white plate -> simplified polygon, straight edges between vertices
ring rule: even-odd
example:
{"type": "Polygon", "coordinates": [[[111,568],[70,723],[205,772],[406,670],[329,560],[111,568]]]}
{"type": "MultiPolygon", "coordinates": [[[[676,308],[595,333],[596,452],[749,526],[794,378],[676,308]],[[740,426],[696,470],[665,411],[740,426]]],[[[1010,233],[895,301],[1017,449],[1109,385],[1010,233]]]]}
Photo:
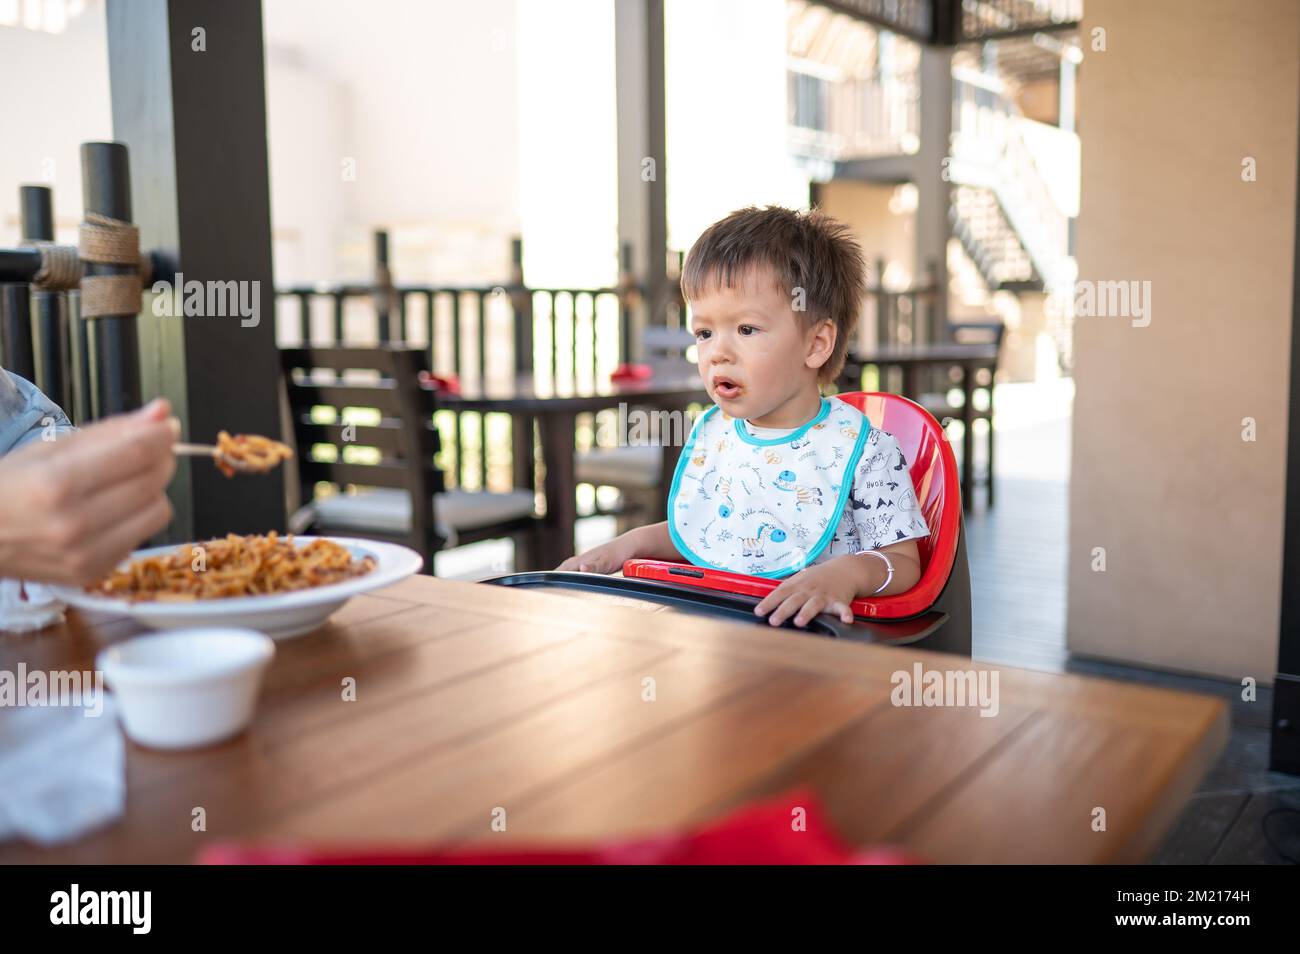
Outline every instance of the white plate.
{"type": "MultiPolygon", "coordinates": [[[[130,616],[153,629],[197,627],[234,627],[258,630],[275,639],[297,636],[318,628],[351,597],[394,584],[419,571],[424,564],[420,555],[407,547],[377,541],[338,537],[294,536],[295,544],[304,544],[315,539],[326,539],[346,547],[355,558],[373,557],[376,565],[368,574],[341,582],[282,594],[219,598],[184,602],[129,601],[90,594],[80,589],[60,586],[51,588],[58,598],[80,609],[130,616]]],[[[184,545],[174,544],[136,551],[127,560],[169,553],[184,545]]]]}

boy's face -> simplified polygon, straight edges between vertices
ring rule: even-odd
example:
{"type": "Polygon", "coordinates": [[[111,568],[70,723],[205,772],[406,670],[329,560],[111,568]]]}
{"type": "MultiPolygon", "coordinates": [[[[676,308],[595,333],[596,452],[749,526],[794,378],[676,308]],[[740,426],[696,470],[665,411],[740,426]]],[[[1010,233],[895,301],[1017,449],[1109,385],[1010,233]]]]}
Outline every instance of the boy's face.
{"type": "Polygon", "coordinates": [[[736,288],[717,287],[690,301],[693,331],[697,342],[699,370],[711,398],[730,416],[746,419],[757,426],[796,427],[807,421],[821,404],[816,375],[834,347],[834,326],[825,320],[812,326],[792,308],[792,299],[781,291],[764,271],[748,275],[736,288]]]}

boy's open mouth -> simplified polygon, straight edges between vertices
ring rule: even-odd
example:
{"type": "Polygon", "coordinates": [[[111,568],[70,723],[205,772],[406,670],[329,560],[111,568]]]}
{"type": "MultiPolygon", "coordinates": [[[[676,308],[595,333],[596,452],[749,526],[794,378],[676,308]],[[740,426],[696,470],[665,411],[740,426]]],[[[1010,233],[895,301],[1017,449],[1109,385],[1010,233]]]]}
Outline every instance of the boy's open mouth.
{"type": "Polygon", "coordinates": [[[713,379],[713,388],[716,395],[725,399],[732,399],[738,396],[741,390],[741,386],[732,379],[724,376],[718,376],[713,379]]]}

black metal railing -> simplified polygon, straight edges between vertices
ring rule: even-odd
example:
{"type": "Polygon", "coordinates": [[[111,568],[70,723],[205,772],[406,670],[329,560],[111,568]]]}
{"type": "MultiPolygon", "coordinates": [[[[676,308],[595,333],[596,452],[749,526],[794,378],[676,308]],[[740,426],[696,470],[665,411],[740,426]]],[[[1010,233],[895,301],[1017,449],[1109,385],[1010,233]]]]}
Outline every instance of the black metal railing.
{"type": "Polygon", "coordinates": [[[877,258],[866,294],[862,319],[859,326],[859,347],[941,343],[947,341],[947,319],[934,264],[928,263],[923,281],[905,289],[889,289],[881,284],[886,261],[877,258]]]}
{"type": "Polygon", "coordinates": [[[919,42],[930,42],[935,27],[935,18],[932,0],[816,0],[822,5],[899,34],[906,36],[919,42]]]}
{"type": "Polygon", "coordinates": [[[1000,39],[1046,31],[1075,28],[1083,16],[1083,0],[962,0],[959,27],[961,41],[1000,39]]]}
{"type": "MultiPolygon", "coordinates": [[[[512,241],[512,274],[506,283],[466,285],[396,284],[391,281],[389,235],[376,234],[375,283],[288,287],[277,290],[277,302],[295,302],[276,311],[282,340],[293,337],[300,346],[350,346],[396,343],[423,346],[429,372],[440,377],[454,376],[461,384],[485,389],[522,375],[560,387],[604,379],[629,357],[629,328],[641,291],[630,275],[630,248],[622,251],[622,278],[617,286],[596,288],[529,287],[522,282],[522,241],[512,241]]],[[[489,467],[489,431],[495,420],[509,415],[440,409],[437,423],[444,436],[442,465],[453,486],[478,489],[509,485],[508,480],[492,480],[492,473],[508,474],[511,467],[489,467]]]]}
{"type": "Polygon", "coordinates": [[[155,272],[165,274],[163,258],[156,252],[142,257],[119,243],[124,236],[132,235],[127,147],[120,143],[92,142],[81,145],[84,214],[82,246],[55,248],[51,190],[43,186],[20,186],[21,247],[0,250],[0,366],[33,382],[77,424],[139,407],[141,383],[137,324],[139,283],[155,272]],[[90,226],[115,235],[114,248],[86,242],[84,230],[90,226]],[[83,317],[83,293],[94,286],[95,314],[83,317]]]}
{"type": "Polygon", "coordinates": [[[1083,0],[813,0],[818,4],[922,43],[950,46],[960,42],[1005,38],[1076,27],[1083,14],[1083,0]]]}

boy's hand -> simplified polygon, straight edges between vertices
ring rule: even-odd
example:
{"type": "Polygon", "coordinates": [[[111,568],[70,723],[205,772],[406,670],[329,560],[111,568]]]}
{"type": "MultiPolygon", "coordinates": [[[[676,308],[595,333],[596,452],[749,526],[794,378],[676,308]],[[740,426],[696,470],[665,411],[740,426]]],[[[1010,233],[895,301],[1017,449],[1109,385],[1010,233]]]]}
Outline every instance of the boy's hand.
{"type": "Polygon", "coordinates": [[[557,569],[561,571],[573,571],[609,574],[620,571],[625,561],[636,556],[635,549],[629,541],[633,531],[564,561],[557,569]]]}
{"type": "Polygon", "coordinates": [[[795,625],[803,628],[820,612],[837,612],[844,623],[853,623],[854,617],[850,605],[863,581],[861,566],[850,560],[837,559],[802,570],[785,580],[755,607],[755,614],[761,616],[770,614],[768,620],[771,625],[778,626],[793,616],[795,625]]]}

